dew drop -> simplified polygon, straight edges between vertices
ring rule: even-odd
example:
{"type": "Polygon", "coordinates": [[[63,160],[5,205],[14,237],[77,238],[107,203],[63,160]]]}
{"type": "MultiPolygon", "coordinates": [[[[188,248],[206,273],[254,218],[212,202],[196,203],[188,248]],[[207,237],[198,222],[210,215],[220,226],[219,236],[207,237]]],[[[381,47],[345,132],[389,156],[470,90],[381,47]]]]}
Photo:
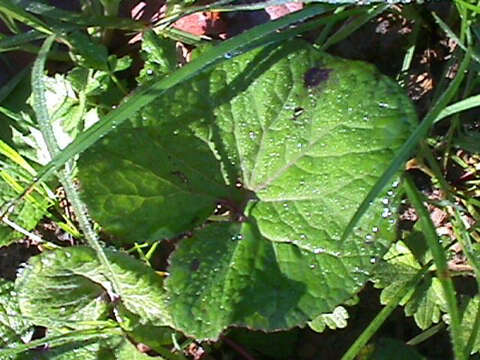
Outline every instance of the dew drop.
{"type": "Polygon", "coordinates": [[[389,203],[389,199],[387,198],[382,199],[381,201],[384,205],[388,205],[389,203]]]}
{"type": "Polygon", "coordinates": [[[174,135],[178,135],[179,134],[179,130],[177,129],[173,131],[173,133],[174,135]]]}
{"type": "Polygon", "coordinates": [[[152,74],[153,76],[153,70],[151,69],[147,69],[146,74],[151,76],[152,74]]]}
{"type": "Polygon", "coordinates": [[[250,131],[249,134],[249,136],[251,140],[255,140],[256,138],[256,133],[252,131],[250,131]]]}
{"type": "Polygon", "coordinates": [[[377,261],[376,257],[371,257],[370,259],[370,263],[373,264],[375,264],[377,261]]]}
{"type": "Polygon", "coordinates": [[[315,253],[313,254],[319,254],[325,252],[325,250],[320,248],[315,248],[313,252],[315,253]]]}
{"type": "Polygon", "coordinates": [[[300,239],[305,240],[307,237],[305,234],[300,234],[300,239]]]}
{"type": "Polygon", "coordinates": [[[310,269],[315,269],[316,265],[315,267],[315,264],[311,264],[310,267],[310,269]]]}
{"type": "Polygon", "coordinates": [[[369,234],[368,233],[365,237],[365,240],[368,241],[372,241],[373,239],[373,235],[369,234]]]}
{"type": "Polygon", "coordinates": [[[372,228],[372,232],[377,233],[378,233],[380,229],[378,228],[380,227],[376,227],[376,226],[372,228]]]}
{"type": "Polygon", "coordinates": [[[231,238],[232,241],[238,241],[243,239],[243,235],[241,234],[235,234],[237,235],[233,235],[231,238]]]}
{"type": "Polygon", "coordinates": [[[393,196],[394,194],[395,193],[391,190],[390,189],[387,193],[388,196],[393,196]]]}
{"type": "Polygon", "coordinates": [[[228,52],[224,54],[224,58],[229,59],[231,59],[233,56],[233,54],[229,52],[228,52]]]}
{"type": "Polygon", "coordinates": [[[383,219],[390,217],[392,214],[390,210],[391,209],[385,208],[382,213],[381,215],[383,219]]]}

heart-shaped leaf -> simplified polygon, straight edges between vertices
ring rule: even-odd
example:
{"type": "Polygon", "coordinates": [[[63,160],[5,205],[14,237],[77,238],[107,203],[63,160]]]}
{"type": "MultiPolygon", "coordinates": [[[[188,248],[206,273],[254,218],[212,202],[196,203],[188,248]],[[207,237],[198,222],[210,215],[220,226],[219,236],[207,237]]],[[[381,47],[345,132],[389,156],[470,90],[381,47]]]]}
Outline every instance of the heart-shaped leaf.
{"type": "Polygon", "coordinates": [[[176,88],[143,111],[131,128],[124,127],[82,156],[80,164],[80,176],[92,216],[117,237],[144,241],[173,235],[182,231],[195,230],[194,225],[205,221],[217,202],[230,212],[231,222],[221,224],[211,224],[193,232],[193,236],[181,242],[172,257],[166,287],[170,295],[168,303],[175,327],[199,339],[215,339],[225,327],[236,324],[266,330],[273,330],[301,325],[321,314],[329,312],[358,291],[369,278],[377,259],[383,255],[394,238],[395,226],[393,197],[396,186],[385,190],[385,197],[375,201],[349,237],[342,242],[341,236],[352,215],[410,132],[416,118],[413,106],[397,85],[368,64],[332,57],[298,40],[278,46],[271,46],[237,57],[191,83],[176,88]]]}

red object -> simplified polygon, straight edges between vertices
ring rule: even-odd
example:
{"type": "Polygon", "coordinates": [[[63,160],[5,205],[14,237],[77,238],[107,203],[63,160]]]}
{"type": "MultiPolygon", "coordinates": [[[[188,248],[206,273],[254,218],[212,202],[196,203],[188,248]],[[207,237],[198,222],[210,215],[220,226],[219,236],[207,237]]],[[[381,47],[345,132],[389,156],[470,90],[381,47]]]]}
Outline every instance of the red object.
{"type": "Polygon", "coordinates": [[[292,2],[284,5],[272,6],[265,8],[265,10],[269,15],[272,20],[282,17],[289,14],[290,13],[300,10],[303,8],[303,3],[296,2],[292,2]]]}
{"type": "Polygon", "coordinates": [[[226,27],[224,22],[222,21],[218,12],[201,12],[186,16],[182,18],[175,22],[173,26],[178,29],[198,36],[205,35],[217,35],[225,32],[226,27]]]}

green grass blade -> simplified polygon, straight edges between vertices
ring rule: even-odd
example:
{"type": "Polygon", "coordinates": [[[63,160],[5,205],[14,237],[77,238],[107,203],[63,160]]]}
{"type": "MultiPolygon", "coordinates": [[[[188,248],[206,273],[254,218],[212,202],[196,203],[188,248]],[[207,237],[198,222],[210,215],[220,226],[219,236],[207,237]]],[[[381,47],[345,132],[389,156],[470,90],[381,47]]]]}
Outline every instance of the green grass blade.
{"type": "Polygon", "coordinates": [[[326,50],[331,46],[341,41],[349,36],[365,24],[378,15],[386,10],[390,5],[378,5],[372,7],[368,9],[361,15],[355,18],[350,22],[341,28],[326,40],[324,44],[321,47],[322,50],[326,50]]]}
{"type": "MultiPolygon", "coordinates": [[[[51,157],[59,153],[60,149],[57,143],[50,120],[45,93],[46,89],[44,81],[44,68],[48,52],[55,39],[55,35],[51,35],[46,39],[41,48],[38,56],[34,63],[32,70],[32,94],[33,102],[32,106],[35,112],[39,126],[51,157]]],[[[107,275],[113,286],[113,290],[120,294],[122,293],[121,284],[117,277],[100,244],[97,235],[89,221],[86,205],[81,200],[72,178],[72,164],[69,162],[63,171],[59,171],[59,178],[63,186],[68,199],[77,217],[81,229],[88,243],[95,251],[100,263],[107,271],[107,275]]],[[[112,300],[117,296],[114,294],[109,294],[112,300]]]]}
{"type": "Polygon", "coordinates": [[[359,207],[353,216],[343,233],[342,241],[346,239],[363,215],[368,209],[370,205],[402,166],[421,139],[425,137],[435,120],[442,111],[455,95],[465,75],[465,71],[470,63],[470,51],[468,51],[459,67],[457,75],[446,90],[434,105],[429,112],[411,135],[397,153],[388,168],[377,181],[359,207]]]}
{"type": "Polygon", "coordinates": [[[450,105],[443,109],[434,121],[436,123],[451,115],[480,106],[480,95],[474,95],[450,105]]]}
{"type": "Polygon", "coordinates": [[[8,158],[28,172],[30,175],[35,176],[36,172],[30,164],[14,149],[7,144],[1,140],[0,141],[0,154],[1,154],[8,158]]]}
{"type": "MultiPolygon", "coordinates": [[[[5,108],[0,106],[0,114],[2,114],[6,116],[12,120],[19,123],[23,122],[24,120],[21,115],[15,112],[13,112],[5,108]]],[[[33,123],[30,125],[34,125],[33,123]]]]}
{"type": "Polygon", "coordinates": [[[46,142],[47,148],[51,156],[59,152],[59,150],[53,130],[51,126],[50,121],[45,93],[46,93],[46,89],[44,81],[44,68],[48,52],[55,39],[55,35],[50,35],[45,41],[41,48],[38,56],[33,66],[32,71],[31,83],[32,87],[32,96],[33,102],[32,106],[35,112],[38,123],[46,142]]]}
{"type": "MultiPolygon", "coordinates": [[[[463,44],[462,40],[461,40],[435,12],[431,12],[432,15],[439,26],[446,34],[446,35],[457,43],[462,50],[467,51],[467,47],[463,44]]],[[[480,58],[477,54],[476,51],[472,51],[472,58],[476,59],[475,60],[475,61],[480,62],[480,58]]]]}
{"type": "Polygon", "coordinates": [[[411,289],[415,287],[418,283],[428,271],[432,263],[429,263],[421,269],[403,286],[398,290],[391,300],[376,316],[362,333],[356,339],[347,351],[342,357],[341,360],[353,360],[364,347],[375,333],[397,307],[405,296],[408,294],[411,289]]]}
{"type": "Polygon", "coordinates": [[[424,331],[418,335],[406,342],[406,344],[411,346],[415,346],[427,340],[433,336],[437,333],[445,328],[445,324],[446,323],[442,322],[440,323],[435,325],[424,331]]]}
{"type": "Polygon", "coordinates": [[[26,10],[34,14],[44,16],[44,17],[71,24],[77,28],[82,27],[91,27],[95,26],[97,27],[117,29],[136,31],[141,31],[146,29],[147,25],[148,24],[126,18],[115,17],[111,16],[89,15],[89,16],[78,13],[57,8],[37,1],[33,1],[26,6],[26,10]]]}
{"type": "Polygon", "coordinates": [[[479,13],[480,15],[480,6],[471,4],[466,2],[462,0],[455,0],[456,3],[461,5],[465,8],[471,10],[476,13],[479,13]]]}
{"type": "Polygon", "coordinates": [[[9,36],[4,38],[0,40],[0,52],[2,52],[19,46],[32,41],[41,39],[45,37],[45,34],[40,32],[36,30],[29,30],[29,31],[15,35],[9,36]]]}
{"type": "Polygon", "coordinates": [[[12,18],[25,24],[41,32],[50,35],[54,32],[42,21],[36,17],[31,14],[27,12],[21,7],[14,4],[8,0],[0,0],[0,12],[4,13],[12,18]]]}
{"type": "Polygon", "coordinates": [[[436,268],[437,277],[441,284],[447,304],[450,321],[451,335],[455,357],[457,360],[466,359],[465,349],[462,337],[462,333],[460,315],[456,299],[456,293],[449,272],[445,250],[442,246],[439,239],[429,213],[424,205],[420,194],[412,181],[407,177],[405,183],[405,187],[408,197],[415,208],[421,222],[425,238],[432,255],[436,268]]]}
{"type": "Polygon", "coordinates": [[[470,355],[475,344],[476,340],[478,336],[478,332],[480,331],[480,306],[477,310],[475,317],[474,323],[469,337],[466,345],[465,352],[468,355],[470,355]]]}
{"type": "Polygon", "coordinates": [[[167,90],[182,82],[187,80],[221,62],[241,54],[244,49],[250,44],[259,40],[293,23],[301,22],[324,12],[324,8],[320,6],[312,6],[307,9],[259,26],[221,43],[217,46],[206,51],[200,56],[176,71],[169,76],[154,83],[150,86],[139,90],[116,109],[107,114],[104,118],[80,135],[39,172],[38,180],[42,180],[64,165],[67,161],[86,149],[108,133],[115,127],[132,116],[140,109],[151,102],[167,90]]]}
{"type": "Polygon", "coordinates": [[[305,23],[300,24],[283,31],[270,34],[256,41],[252,41],[238,51],[242,53],[247,52],[257,47],[281,42],[289,39],[295,36],[308,31],[316,29],[321,25],[326,24],[335,23],[343,19],[362,14],[364,10],[356,8],[355,8],[320,18],[315,19],[305,23]]]}
{"type": "MultiPolygon", "coordinates": [[[[263,9],[270,6],[276,6],[296,2],[293,0],[267,0],[265,1],[261,1],[250,4],[221,5],[217,3],[211,4],[207,9],[207,6],[203,7],[197,7],[195,11],[203,11],[207,10],[214,11],[232,11],[255,10],[263,9]]],[[[361,1],[355,0],[302,0],[303,4],[316,4],[321,3],[332,8],[336,5],[368,5],[381,3],[385,3],[385,0],[365,0],[361,1]]],[[[388,6],[398,3],[410,3],[412,0],[388,0],[388,6]]],[[[233,1],[227,1],[227,3],[231,3],[233,1]]]]}

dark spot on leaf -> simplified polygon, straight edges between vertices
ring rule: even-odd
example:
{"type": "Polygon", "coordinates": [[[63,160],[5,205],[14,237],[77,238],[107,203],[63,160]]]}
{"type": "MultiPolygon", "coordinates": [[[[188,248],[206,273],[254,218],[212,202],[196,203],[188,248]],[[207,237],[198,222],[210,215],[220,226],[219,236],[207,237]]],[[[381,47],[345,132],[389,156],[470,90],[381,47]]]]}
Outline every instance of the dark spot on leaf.
{"type": "Polygon", "coordinates": [[[199,267],[200,263],[201,262],[197,259],[193,259],[191,263],[190,267],[192,271],[197,271],[199,267]]]}
{"type": "Polygon", "coordinates": [[[294,116],[297,117],[301,115],[304,111],[305,110],[301,107],[296,107],[294,110],[294,116]]]}
{"type": "Polygon", "coordinates": [[[187,177],[183,172],[179,171],[172,171],[171,174],[179,178],[183,183],[187,184],[189,181],[187,177]]]}
{"type": "Polygon", "coordinates": [[[310,69],[304,74],[304,81],[305,87],[309,88],[316,87],[321,83],[326,81],[329,77],[330,71],[331,73],[332,69],[328,69],[314,67],[310,69]]]}
{"type": "Polygon", "coordinates": [[[296,107],[294,110],[293,116],[292,120],[295,121],[303,114],[304,110],[302,107],[296,107]]]}

